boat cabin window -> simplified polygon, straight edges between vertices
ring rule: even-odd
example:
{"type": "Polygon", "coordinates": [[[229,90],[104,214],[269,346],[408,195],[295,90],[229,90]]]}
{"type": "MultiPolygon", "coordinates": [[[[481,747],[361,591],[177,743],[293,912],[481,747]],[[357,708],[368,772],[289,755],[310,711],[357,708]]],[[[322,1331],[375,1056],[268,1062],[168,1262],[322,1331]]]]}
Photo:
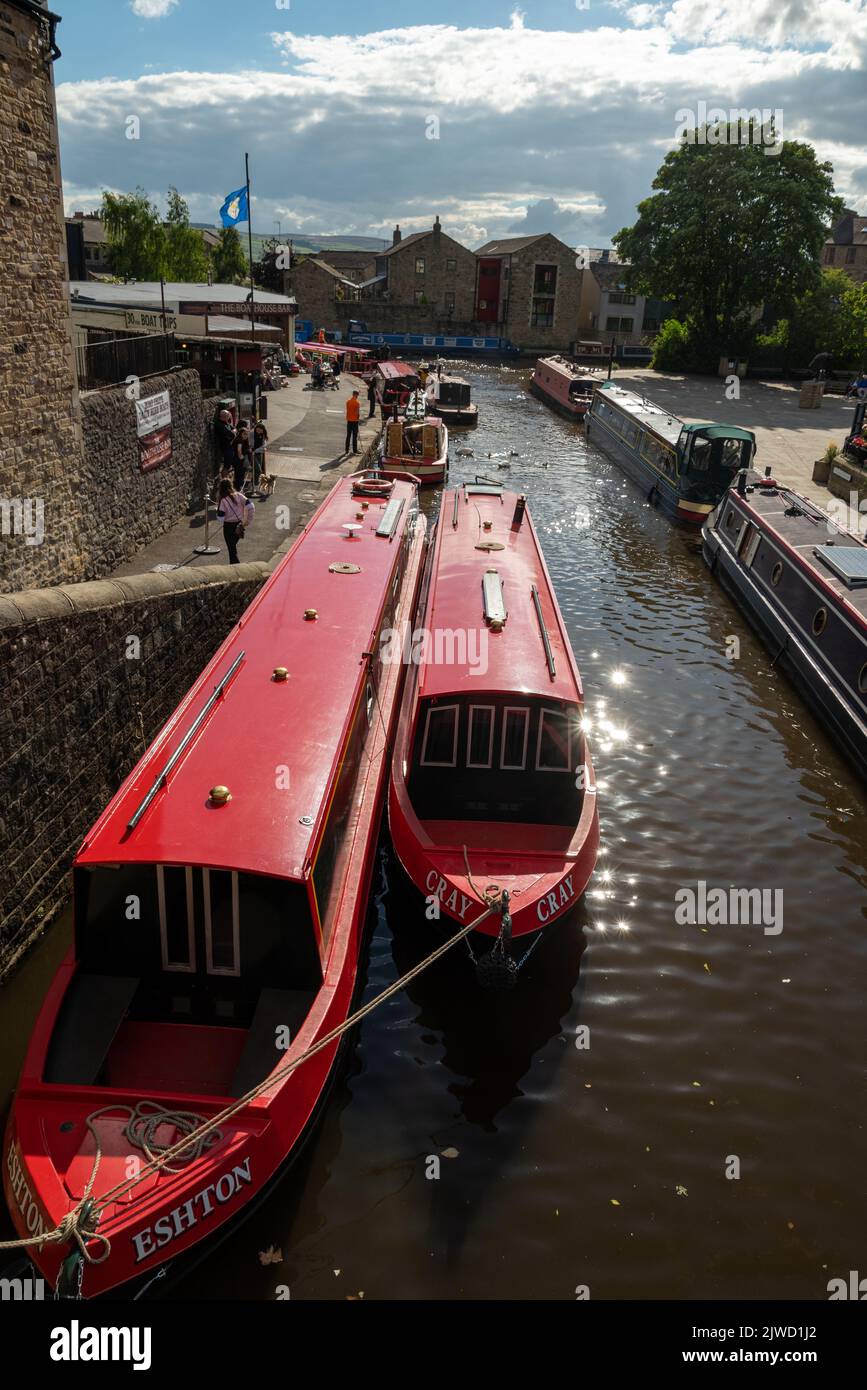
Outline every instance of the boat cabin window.
{"type": "Polygon", "coordinates": [[[735,437],[710,437],[696,433],[692,440],[682,488],[683,494],[695,500],[714,501],[741,468],[750,468],[753,452],[753,442],[735,437]]]}
{"type": "Polygon", "coordinates": [[[76,953],[83,972],[150,981],[154,996],[156,980],[167,981],[166,992],[196,989],[195,981],[218,977],[237,982],[239,989],[255,995],[261,987],[315,988],[321,981],[318,952],[306,888],[302,883],[261,875],[192,866],[123,864],[76,868],[74,875],[76,953]]]}
{"type": "Polygon", "coordinates": [[[529,719],[529,710],[525,708],[515,708],[505,707],[503,715],[503,725],[501,747],[501,768],[505,770],[523,770],[525,766],[528,737],[529,719]]]}
{"type": "Polygon", "coordinates": [[[457,705],[439,707],[433,706],[427,710],[421,761],[424,766],[455,767],[457,744],[457,705]]]}
{"type": "Polygon", "coordinates": [[[467,763],[468,767],[489,768],[492,762],[494,706],[479,706],[471,705],[469,712],[469,725],[467,763]]]}
{"type": "Polygon", "coordinates": [[[564,771],[568,772],[572,770],[572,751],[571,747],[572,729],[570,721],[565,711],[543,709],[540,714],[536,762],[537,769],[544,771],[564,771]]]}
{"type": "Polygon", "coordinates": [[[421,711],[409,781],[409,793],[416,813],[421,819],[484,820],[548,824],[572,824],[580,812],[582,794],[573,775],[555,776],[551,773],[573,774],[583,762],[579,707],[530,702],[520,707],[492,697],[490,703],[459,702],[446,707],[429,706],[421,711]]]}

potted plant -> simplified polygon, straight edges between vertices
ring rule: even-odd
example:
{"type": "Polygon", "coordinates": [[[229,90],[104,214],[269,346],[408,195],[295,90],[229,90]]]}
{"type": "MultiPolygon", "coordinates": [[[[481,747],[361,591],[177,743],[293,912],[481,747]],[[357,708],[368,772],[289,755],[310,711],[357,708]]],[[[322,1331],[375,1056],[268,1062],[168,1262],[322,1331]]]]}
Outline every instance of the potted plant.
{"type": "Polygon", "coordinates": [[[815,462],[812,475],[813,481],[823,485],[827,485],[835,459],[840,452],[839,447],[835,442],[829,442],[822,458],[815,462]]]}

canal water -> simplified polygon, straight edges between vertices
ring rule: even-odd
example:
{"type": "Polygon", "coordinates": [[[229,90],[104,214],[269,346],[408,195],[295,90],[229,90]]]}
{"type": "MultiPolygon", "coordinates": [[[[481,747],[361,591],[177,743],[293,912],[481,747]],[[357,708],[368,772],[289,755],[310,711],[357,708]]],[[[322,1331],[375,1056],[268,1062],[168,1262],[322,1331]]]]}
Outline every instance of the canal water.
{"type": "MultiPolygon", "coordinates": [[[[481,415],[477,431],[452,435],[452,482],[485,474],[526,492],[583,677],[596,767],[602,846],[596,874],[583,904],[529,957],[513,994],[491,997],[478,991],[463,947],[365,1021],[354,1038],[325,1115],[302,1159],[260,1210],[171,1291],[174,1298],[303,1299],[573,1299],[586,1289],[591,1299],[825,1299],[829,1280],[867,1267],[864,1197],[867,931],[867,801],[849,768],[704,567],[696,538],[672,528],[576,428],[527,395],[525,370],[467,367],[481,415]],[[679,925],[676,906],[701,882],[712,888],[765,889],[774,917],[763,925],[679,925]]],[[[442,938],[443,928],[429,924],[384,842],[377,881],[365,998],[373,997],[442,938]]],[[[7,1059],[18,1051],[68,925],[61,922],[8,988],[0,1022],[7,1059]]]]}

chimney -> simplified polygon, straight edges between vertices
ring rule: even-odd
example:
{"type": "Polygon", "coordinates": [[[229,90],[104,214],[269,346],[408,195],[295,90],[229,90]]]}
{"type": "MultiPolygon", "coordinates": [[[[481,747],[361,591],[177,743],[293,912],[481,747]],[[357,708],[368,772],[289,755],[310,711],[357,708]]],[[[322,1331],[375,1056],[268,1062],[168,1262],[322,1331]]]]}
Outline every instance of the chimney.
{"type": "Polygon", "coordinates": [[[395,226],[393,233],[392,245],[395,246],[399,244],[402,238],[401,230],[400,230],[399,224],[395,226]]]}
{"type": "Polygon", "coordinates": [[[439,217],[437,214],[433,227],[433,238],[434,248],[437,252],[440,248],[441,226],[439,217]]]}

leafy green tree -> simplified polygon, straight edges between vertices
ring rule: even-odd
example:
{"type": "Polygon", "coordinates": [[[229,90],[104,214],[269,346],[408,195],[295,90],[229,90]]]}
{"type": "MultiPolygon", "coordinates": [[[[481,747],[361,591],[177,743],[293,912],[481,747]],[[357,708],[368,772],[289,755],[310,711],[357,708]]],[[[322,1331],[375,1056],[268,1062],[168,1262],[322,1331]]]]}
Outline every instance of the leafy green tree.
{"type": "Polygon", "coordinates": [[[240,237],[235,227],[222,227],[219,236],[219,241],[213,252],[212,261],[212,271],[215,283],[232,284],[244,281],[249,278],[248,260],[243,250],[240,237]]]}
{"type": "Polygon", "coordinates": [[[789,368],[805,367],[819,351],[831,352],[836,366],[856,369],[867,361],[867,285],[853,283],[842,269],[827,269],[822,271],[816,284],[796,300],[788,317],[779,320],[770,332],[757,338],[760,360],[789,368]]]}
{"type": "Polygon", "coordinates": [[[679,320],[690,321],[691,338],[700,342],[702,358],[729,351],[743,352],[752,335],[754,310],[769,300],[785,313],[819,280],[819,255],[830,224],[842,209],[842,202],[834,196],[831,164],[818,162],[811,146],[798,141],[780,141],[777,154],[766,154],[762,145],[753,141],[753,127],[736,123],[718,129],[718,143],[685,140],[666,156],[653,182],[654,194],[639,204],[636,224],[619,232],[613,240],[621,257],[631,263],[630,288],[673,303],[679,320]]]}
{"type": "Polygon", "coordinates": [[[276,293],[284,294],[285,274],[291,267],[292,257],[290,247],[273,237],[263,243],[260,261],[254,262],[254,277],[256,285],[276,293]]]}
{"type": "Polygon", "coordinates": [[[168,208],[165,225],[167,277],[175,281],[193,283],[203,282],[207,279],[208,261],[201,232],[190,226],[188,205],[174,186],[170,186],[168,193],[168,208]]]}
{"type": "Polygon", "coordinates": [[[166,234],[157,208],[149,200],[144,190],[139,187],[134,193],[116,194],[107,191],[103,192],[100,216],[108,238],[109,264],[114,274],[124,279],[157,280],[166,273],[166,234]]]}

